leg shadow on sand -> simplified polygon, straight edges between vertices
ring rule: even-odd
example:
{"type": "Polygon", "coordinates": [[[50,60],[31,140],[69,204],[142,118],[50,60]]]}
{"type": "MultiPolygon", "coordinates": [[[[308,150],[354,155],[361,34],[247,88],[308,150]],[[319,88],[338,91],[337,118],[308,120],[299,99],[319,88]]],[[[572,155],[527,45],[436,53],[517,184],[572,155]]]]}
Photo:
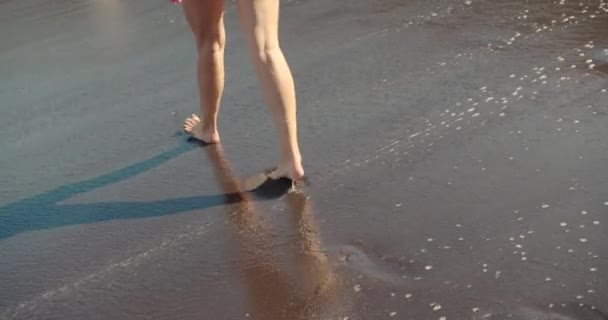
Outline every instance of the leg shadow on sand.
{"type": "Polygon", "coordinates": [[[226,208],[228,221],[235,231],[234,236],[238,242],[243,282],[246,287],[252,319],[324,319],[325,315],[341,313],[337,300],[338,282],[322,244],[309,200],[302,190],[297,190],[289,179],[271,180],[264,173],[249,179],[241,185],[223,155],[221,145],[208,145],[201,149],[208,154],[217,182],[224,193],[213,195],[185,197],[147,202],[114,202],[79,204],[61,204],[61,202],[77,195],[125,180],[159,166],[189,151],[199,149],[199,144],[184,141],[174,148],[148,159],[98,177],[64,186],[33,196],[0,207],[0,240],[26,232],[119,219],[134,219],[174,214],[191,210],[222,206],[226,208]],[[281,198],[285,201],[291,225],[289,231],[296,230],[293,236],[289,235],[290,245],[277,245],[277,241],[282,239],[270,233],[253,201],[281,198]],[[286,252],[279,252],[281,248],[294,248],[286,252]]]}
{"type": "MultiPolygon", "coordinates": [[[[25,232],[50,229],[59,227],[100,222],[119,219],[136,219],[174,214],[191,210],[202,209],[228,204],[241,200],[241,193],[236,193],[185,197],[147,202],[110,202],[79,204],[61,204],[61,202],[80,194],[92,191],[102,187],[123,181],[157,167],[189,151],[197,149],[201,145],[184,140],[176,147],[150,158],[101,176],[67,185],[5,205],[0,206],[0,240],[8,238],[25,232]]],[[[253,192],[264,198],[276,197],[281,194],[280,186],[271,185],[261,185],[253,192]]]]}

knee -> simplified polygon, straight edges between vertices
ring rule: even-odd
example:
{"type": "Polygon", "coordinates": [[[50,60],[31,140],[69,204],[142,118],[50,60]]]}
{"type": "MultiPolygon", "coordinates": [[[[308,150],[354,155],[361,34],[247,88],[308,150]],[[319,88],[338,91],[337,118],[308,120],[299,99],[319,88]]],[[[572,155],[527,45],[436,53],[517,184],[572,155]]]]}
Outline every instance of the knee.
{"type": "Polygon", "coordinates": [[[268,64],[272,64],[276,58],[282,54],[281,49],[278,44],[271,44],[269,45],[258,46],[255,51],[255,58],[259,63],[268,64]]]}
{"type": "Polygon", "coordinates": [[[219,31],[207,32],[197,36],[197,45],[199,54],[206,54],[223,53],[225,46],[225,36],[222,31],[218,30],[219,31]]]}

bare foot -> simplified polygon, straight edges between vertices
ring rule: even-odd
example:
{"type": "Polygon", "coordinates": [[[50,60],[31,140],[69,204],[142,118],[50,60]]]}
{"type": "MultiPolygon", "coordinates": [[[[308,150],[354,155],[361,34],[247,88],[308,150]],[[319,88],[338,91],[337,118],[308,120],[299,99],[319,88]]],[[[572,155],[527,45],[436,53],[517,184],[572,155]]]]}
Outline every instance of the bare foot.
{"type": "Polygon", "coordinates": [[[292,161],[294,162],[284,163],[280,165],[273,171],[268,174],[268,177],[272,179],[288,178],[294,181],[298,181],[304,178],[304,170],[302,165],[300,161],[292,161]]]}
{"type": "Polygon", "coordinates": [[[202,142],[212,144],[220,142],[219,134],[216,130],[212,131],[204,130],[201,120],[196,114],[192,114],[192,116],[186,119],[184,123],[184,131],[188,134],[193,138],[202,142]]]}

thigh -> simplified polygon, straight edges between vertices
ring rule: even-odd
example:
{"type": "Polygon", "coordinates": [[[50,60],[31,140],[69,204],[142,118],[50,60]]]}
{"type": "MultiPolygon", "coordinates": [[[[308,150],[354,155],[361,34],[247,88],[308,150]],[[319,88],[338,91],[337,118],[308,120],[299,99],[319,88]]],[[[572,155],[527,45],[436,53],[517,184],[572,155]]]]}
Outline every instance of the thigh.
{"type": "Polygon", "coordinates": [[[182,4],[186,19],[197,41],[202,41],[207,37],[213,35],[223,34],[223,22],[224,0],[184,0],[182,4]]]}
{"type": "Polygon", "coordinates": [[[237,7],[242,29],[247,39],[250,49],[259,51],[271,49],[279,45],[278,35],[279,19],[279,0],[237,0],[237,7]]]}

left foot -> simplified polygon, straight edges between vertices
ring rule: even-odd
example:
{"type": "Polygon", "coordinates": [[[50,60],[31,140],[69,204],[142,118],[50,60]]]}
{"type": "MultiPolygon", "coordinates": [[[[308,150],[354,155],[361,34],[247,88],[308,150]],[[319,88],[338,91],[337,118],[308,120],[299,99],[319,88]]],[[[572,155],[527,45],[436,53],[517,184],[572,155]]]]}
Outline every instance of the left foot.
{"type": "Polygon", "coordinates": [[[220,140],[218,131],[212,130],[206,130],[203,128],[203,124],[200,118],[196,114],[192,114],[192,116],[186,119],[184,123],[184,131],[191,136],[191,137],[204,143],[211,144],[219,143],[220,140]]]}

